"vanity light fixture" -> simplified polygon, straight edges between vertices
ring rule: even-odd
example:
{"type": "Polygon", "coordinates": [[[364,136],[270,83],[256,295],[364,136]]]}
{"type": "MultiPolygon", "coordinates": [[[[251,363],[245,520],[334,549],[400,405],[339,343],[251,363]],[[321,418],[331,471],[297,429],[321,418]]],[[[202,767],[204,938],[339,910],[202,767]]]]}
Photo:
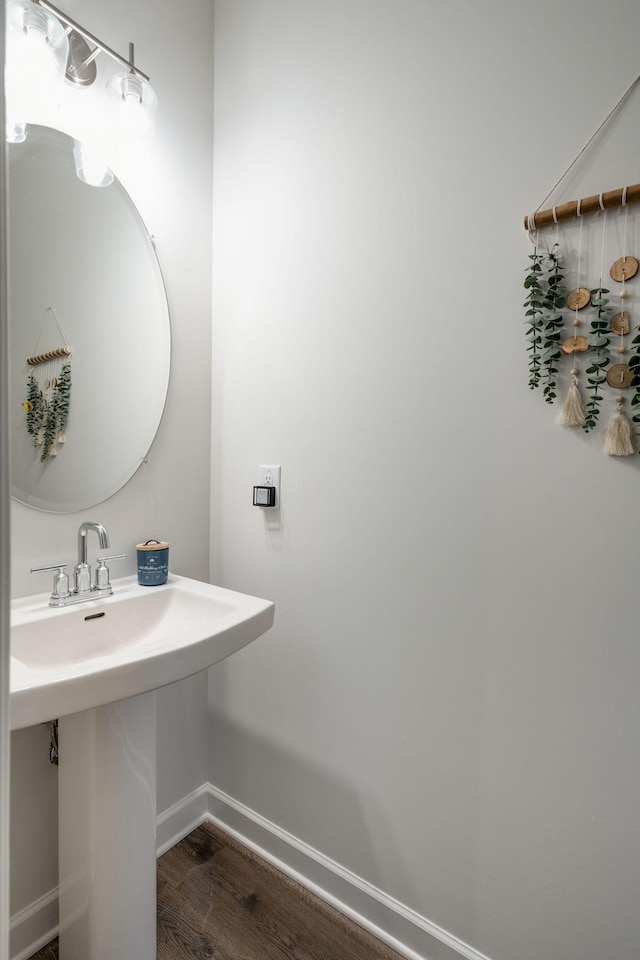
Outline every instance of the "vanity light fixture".
{"type": "Polygon", "coordinates": [[[107,80],[103,109],[85,111],[82,134],[75,138],[74,156],[78,178],[90,184],[103,187],[113,181],[109,160],[126,165],[132,162],[143,162],[149,158],[157,101],[148,76],[134,64],[134,44],[129,43],[129,55],[126,59],[47,0],[7,0],[6,88],[7,92],[7,140],[20,143],[27,135],[26,126],[34,112],[33,102],[38,102],[37,117],[41,114],[45,99],[54,108],[59,101],[62,80],[66,79],[69,85],[80,88],[93,86],[97,77],[96,59],[102,52],[126,69],[107,80]]]}
{"type": "Polygon", "coordinates": [[[69,52],[69,41],[65,30],[60,21],[44,8],[31,0],[10,0],[6,9],[6,46],[5,69],[6,107],[6,133],[8,142],[19,143],[26,139],[27,120],[37,102],[55,108],[64,78],[69,52]]]}

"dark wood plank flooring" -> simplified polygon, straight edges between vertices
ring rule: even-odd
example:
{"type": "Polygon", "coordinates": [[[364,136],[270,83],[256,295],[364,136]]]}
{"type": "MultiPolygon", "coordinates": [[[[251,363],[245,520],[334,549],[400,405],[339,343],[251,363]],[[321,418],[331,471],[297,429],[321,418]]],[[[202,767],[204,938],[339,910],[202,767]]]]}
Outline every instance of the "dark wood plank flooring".
{"type": "MultiPolygon", "coordinates": [[[[340,913],[212,825],[204,824],[158,859],[158,935],[157,960],[402,960],[399,955],[340,913]]],[[[54,941],[34,955],[33,960],[58,960],[58,941],[54,941]]]]}

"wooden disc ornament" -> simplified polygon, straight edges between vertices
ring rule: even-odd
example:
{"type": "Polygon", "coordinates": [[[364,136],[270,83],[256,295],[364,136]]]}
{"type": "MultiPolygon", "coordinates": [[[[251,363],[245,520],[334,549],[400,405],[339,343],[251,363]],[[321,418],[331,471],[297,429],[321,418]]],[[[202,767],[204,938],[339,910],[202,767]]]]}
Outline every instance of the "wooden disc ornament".
{"type": "Polygon", "coordinates": [[[571,310],[578,310],[582,309],[589,304],[591,297],[590,290],[581,286],[570,291],[567,297],[567,308],[571,310]]]}
{"type": "Polygon", "coordinates": [[[610,270],[610,275],[615,281],[620,282],[630,279],[636,275],[640,267],[640,263],[636,258],[629,256],[624,256],[615,261],[610,270]]]}
{"type": "Polygon", "coordinates": [[[609,368],[606,375],[607,383],[611,386],[617,389],[626,388],[630,386],[633,374],[628,364],[615,364],[609,368]]]}
{"type": "Polygon", "coordinates": [[[574,353],[586,351],[589,347],[589,344],[587,338],[580,336],[574,336],[565,340],[561,347],[562,352],[566,355],[570,355],[574,353]]]}
{"type": "Polygon", "coordinates": [[[622,311],[613,316],[610,322],[610,329],[616,334],[622,336],[628,334],[630,329],[630,324],[629,313],[626,311],[622,311]]]}

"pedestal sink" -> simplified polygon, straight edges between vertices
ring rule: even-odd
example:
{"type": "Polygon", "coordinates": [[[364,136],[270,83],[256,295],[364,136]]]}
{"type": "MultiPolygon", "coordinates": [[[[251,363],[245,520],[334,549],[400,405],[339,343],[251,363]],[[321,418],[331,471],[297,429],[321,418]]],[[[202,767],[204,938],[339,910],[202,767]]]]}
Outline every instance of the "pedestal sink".
{"type": "Polygon", "coordinates": [[[134,577],[113,581],[114,596],[64,608],[52,608],[45,594],[13,601],[11,619],[11,726],[15,729],[59,718],[60,960],[153,960],[156,956],[155,890],[155,736],[155,689],[201,671],[230,655],[266,632],[273,623],[274,605],[270,602],[183,577],[171,576],[165,586],[141,587],[134,577]]]}

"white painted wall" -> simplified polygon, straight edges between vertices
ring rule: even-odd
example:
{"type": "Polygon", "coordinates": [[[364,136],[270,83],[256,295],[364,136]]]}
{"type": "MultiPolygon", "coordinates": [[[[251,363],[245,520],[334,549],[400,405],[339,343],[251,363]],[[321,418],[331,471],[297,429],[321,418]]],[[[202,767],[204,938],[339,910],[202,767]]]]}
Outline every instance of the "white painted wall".
{"type": "MultiPolygon", "coordinates": [[[[214,275],[212,574],[215,581],[276,600],[276,625],[268,635],[210,672],[211,780],[216,787],[494,960],[636,960],[640,946],[637,730],[639,726],[637,612],[640,459],[618,462],[600,455],[601,439],[563,432],[539,396],[529,393],[521,307],[529,244],[521,226],[637,73],[638,21],[634,0],[570,2],[378,0],[217,0],[215,62],[214,275]],[[282,509],[279,523],[250,505],[258,463],[282,464],[282,509]]],[[[614,126],[620,147],[581,166],[563,200],[637,181],[638,104],[614,126]]],[[[640,297],[630,301],[640,323],[640,297]]]]}
{"type": "MultiPolygon", "coordinates": [[[[147,179],[130,190],[155,239],[167,288],[172,320],[172,369],[168,405],[147,464],[124,489],[107,502],[81,514],[64,516],[42,513],[14,503],[12,514],[12,594],[19,596],[46,590],[49,582],[29,575],[29,566],[74,558],[77,528],[82,519],[97,519],[108,527],[114,552],[128,552],[129,558],[117,569],[120,576],[135,572],[135,545],[142,538],[158,535],[171,541],[171,567],[176,573],[208,579],[208,547],[210,418],[211,182],[212,146],[211,104],[213,11],[209,0],[186,0],[178,5],[162,0],[153,4],[132,4],[119,0],[106,4],[91,0],[66,0],[63,9],[116,49],[126,54],[130,39],[136,43],[136,61],[150,75],[160,101],[153,167],[147,179]],[[187,33],[182,26],[190,20],[198,27],[187,33]]],[[[40,727],[14,733],[12,756],[12,914],[22,909],[56,886],[57,774],[48,764],[46,728],[40,727]]],[[[207,779],[206,675],[202,675],[158,693],[158,811],[164,810],[207,779]]]]}

